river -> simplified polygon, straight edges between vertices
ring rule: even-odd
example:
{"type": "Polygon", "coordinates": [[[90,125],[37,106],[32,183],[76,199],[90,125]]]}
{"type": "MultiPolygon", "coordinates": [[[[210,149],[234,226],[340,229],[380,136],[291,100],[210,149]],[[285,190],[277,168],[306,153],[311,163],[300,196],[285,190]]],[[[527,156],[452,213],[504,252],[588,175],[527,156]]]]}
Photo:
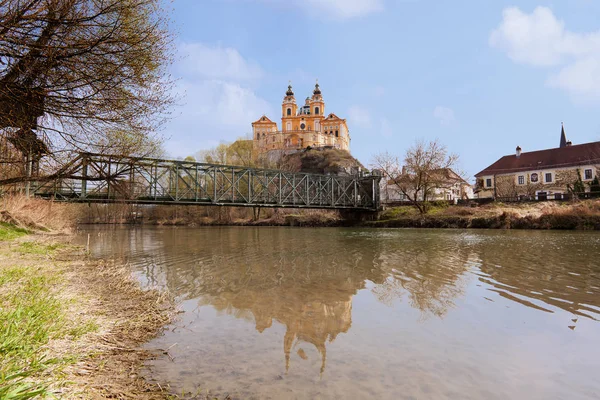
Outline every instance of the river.
{"type": "Polygon", "coordinates": [[[89,228],[81,230],[82,243],[90,232],[92,255],[123,260],[146,287],[167,288],[180,301],[180,318],[147,348],[170,350],[148,364],[148,376],[180,393],[184,391],[247,399],[598,399],[600,394],[600,233],[541,231],[406,230],[334,228],[230,227],[184,228],[89,228]]]}

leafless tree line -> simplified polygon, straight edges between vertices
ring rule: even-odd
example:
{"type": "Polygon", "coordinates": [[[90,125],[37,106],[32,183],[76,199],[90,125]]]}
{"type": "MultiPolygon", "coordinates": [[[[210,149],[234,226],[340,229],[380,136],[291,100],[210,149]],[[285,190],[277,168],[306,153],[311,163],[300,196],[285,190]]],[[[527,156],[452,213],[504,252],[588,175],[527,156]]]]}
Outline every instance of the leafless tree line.
{"type": "Polygon", "coordinates": [[[173,59],[173,36],[169,29],[168,12],[164,9],[160,0],[0,0],[0,134],[4,139],[0,144],[5,163],[31,153],[38,157],[50,153],[54,157],[47,167],[63,164],[70,156],[61,153],[79,150],[132,155],[150,155],[160,151],[158,131],[168,117],[170,107],[175,100],[171,94],[172,81],[167,70],[173,59]]]}

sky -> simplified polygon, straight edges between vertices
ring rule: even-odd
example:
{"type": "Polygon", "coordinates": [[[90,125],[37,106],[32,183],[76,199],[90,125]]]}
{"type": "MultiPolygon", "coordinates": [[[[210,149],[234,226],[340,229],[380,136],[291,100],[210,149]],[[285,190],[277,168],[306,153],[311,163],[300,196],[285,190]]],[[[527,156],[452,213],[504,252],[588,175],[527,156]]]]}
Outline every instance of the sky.
{"type": "Polygon", "coordinates": [[[460,157],[459,168],[469,178],[504,155],[513,153],[517,145],[528,151],[558,147],[563,121],[568,139],[575,144],[600,140],[600,0],[513,1],[360,0],[174,0],[172,20],[178,35],[175,43],[177,56],[172,72],[180,99],[164,132],[167,152],[173,157],[183,157],[240,137],[251,137],[251,123],[264,114],[280,124],[282,100],[290,80],[298,102],[311,95],[317,78],[326,104],[326,111],[347,119],[351,137],[351,153],[367,166],[374,154],[387,151],[402,158],[406,150],[418,140],[438,139],[460,157]]]}

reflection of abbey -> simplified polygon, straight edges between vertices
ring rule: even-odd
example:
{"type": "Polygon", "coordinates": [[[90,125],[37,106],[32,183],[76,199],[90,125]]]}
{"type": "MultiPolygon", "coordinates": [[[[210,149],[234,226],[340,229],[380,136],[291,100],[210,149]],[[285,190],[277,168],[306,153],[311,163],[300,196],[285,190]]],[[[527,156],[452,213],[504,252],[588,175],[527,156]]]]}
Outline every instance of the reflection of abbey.
{"type": "Polygon", "coordinates": [[[281,129],[278,128],[277,124],[264,115],[258,120],[252,124],[253,130],[253,147],[255,155],[262,156],[272,153],[280,154],[310,147],[330,147],[349,151],[350,145],[350,137],[346,121],[332,113],[326,114],[325,105],[320,88],[317,82],[312,97],[307,97],[303,106],[298,106],[290,84],[283,100],[282,106],[281,129]]]}

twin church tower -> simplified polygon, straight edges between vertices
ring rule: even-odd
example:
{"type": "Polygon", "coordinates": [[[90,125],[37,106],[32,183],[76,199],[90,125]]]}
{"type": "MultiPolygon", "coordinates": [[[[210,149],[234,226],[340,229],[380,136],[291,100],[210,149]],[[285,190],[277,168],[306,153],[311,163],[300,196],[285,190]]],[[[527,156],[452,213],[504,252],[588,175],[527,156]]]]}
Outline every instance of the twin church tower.
{"type": "Polygon", "coordinates": [[[277,124],[264,115],[258,120],[252,123],[253,133],[253,147],[255,154],[259,156],[296,151],[310,147],[330,147],[350,151],[350,136],[346,121],[332,113],[325,114],[325,104],[318,82],[311,97],[307,97],[303,106],[298,107],[291,85],[289,85],[282,104],[281,130],[279,130],[277,124]]]}

